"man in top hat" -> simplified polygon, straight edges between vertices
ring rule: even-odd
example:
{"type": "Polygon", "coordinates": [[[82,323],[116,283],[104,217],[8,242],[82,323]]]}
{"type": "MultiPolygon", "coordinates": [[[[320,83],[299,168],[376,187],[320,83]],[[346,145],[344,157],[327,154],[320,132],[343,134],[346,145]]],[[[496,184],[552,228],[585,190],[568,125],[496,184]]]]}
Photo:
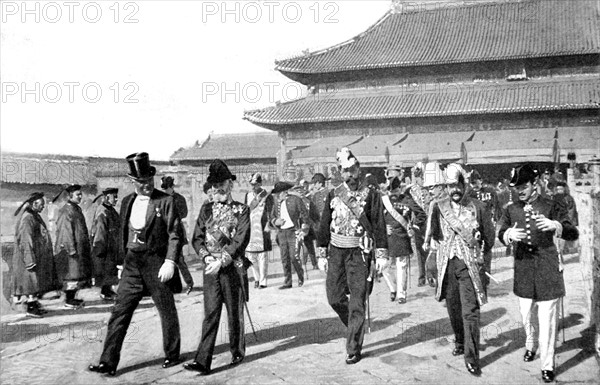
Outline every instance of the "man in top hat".
{"type": "Polygon", "coordinates": [[[51,238],[45,223],[40,215],[45,206],[44,194],[40,191],[31,194],[15,212],[15,217],[22,213],[17,219],[15,230],[15,248],[12,260],[13,273],[11,286],[13,296],[22,297],[25,305],[26,316],[40,319],[45,312],[38,300],[38,296],[50,291],[60,289],[60,284],[56,271],[51,238]]]}
{"type": "Polygon", "coordinates": [[[326,180],[325,176],[321,173],[315,173],[311,180],[310,194],[310,198],[314,205],[318,214],[318,216],[313,226],[313,230],[315,233],[315,238],[317,238],[317,234],[319,230],[320,226],[321,215],[324,209],[327,198],[329,191],[325,186],[326,180]]]}
{"type": "Polygon", "coordinates": [[[554,382],[554,357],[559,299],[565,295],[565,287],[562,266],[557,248],[554,242],[554,237],[570,241],[578,239],[578,230],[571,222],[565,207],[560,203],[541,196],[536,188],[537,173],[529,163],[513,170],[509,186],[517,188],[519,199],[508,206],[499,222],[500,227],[498,238],[505,244],[512,244],[514,248],[514,292],[519,300],[519,308],[522,316],[526,334],[526,348],[524,359],[527,362],[533,361],[539,346],[541,355],[540,359],[543,382],[554,382]],[[534,311],[538,311],[539,329],[531,322],[534,318],[534,311]]]}
{"type": "Polygon", "coordinates": [[[389,193],[382,196],[382,201],[384,208],[384,214],[388,239],[388,250],[390,257],[396,265],[396,275],[392,274],[390,268],[384,270],[383,275],[390,290],[390,300],[394,302],[397,298],[399,304],[405,304],[407,296],[407,284],[409,272],[408,265],[409,259],[414,252],[411,240],[417,230],[423,227],[427,220],[427,217],[423,209],[416,203],[411,194],[401,191],[401,183],[399,178],[394,178],[391,183],[389,193]]]}
{"type": "Polygon", "coordinates": [[[501,208],[497,194],[495,189],[491,187],[485,186],[483,184],[482,178],[480,174],[476,169],[471,172],[469,180],[470,184],[469,196],[484,203],[486,207],[490,212],[494,223],[500,218],[501,212],[501,208]]]}
{"type": "Polygon", "coordinates": [[[118,266],[122,266],[123,262],[123,256],[120,249],[120,239],[121,223],[119,215],[115,209],[118,199],[118,188],[108,188],[103,190],[101,195],[97,196],[94,200],[102,199],[101,203],[96,210],[94,216],[91,231],[92,253],[92,257],[94,264],[94,273],[95,285],[101,287],[100,298],[107,300],[114,300],[116,295],[112,289],[112,285],[118,284],[118,266]]]}
{"type": "Polygon", "coordinates": [[[251,176],[250,183],[253,189],[245,195],[244,204],[249,206],[250,214],[250,240],[246,249],[246,256],[252,263],[252,270],[255,282],[253,287],[263,289],[267,287],[268,259],[267,253],[272,250],[272,245],[270,232],[268,223],[269,215],[273,208],[274,203],[273,196],[268,193],[262,186],[262,177],[260,173],[256,172],[251,176]]]}
{"type": "Polygon", "coordinates": [[[317,243],[319,247],[319,267],[327,272],[326,287],[328,302],[347,328],[346,357],[346,364],[355,364],[361,360],[364,334],[366,308],[365,303],[368,295],[367,280],[369,276],[372,255],[375,251],[377,272],[381,273],[388,263],[387,247],[388,243],[382,203],[377,192],[361,182],[360,165],[358,161],[348,148],[343,148],[337,154],[338,163],[344,182],[329,193],[322,213],[317,243]]]}
{"type": "Polygon", "coordinates": [[[432,207],[431,230],[433,239],[440,243],[437,255],[438,283],[435,297],[439,301],[446,299],[447,308],[455,338],[455,347],[452,353],[455,357],[463,354],[468,372],[476,377],[481,375],[479,360],[480,316],[480,309],[487,301],[485,267],[484,256],[488,255],[494,243],[495,229],[488,211],[481,202],[470,198],[465,194],[466,188],[465,174],[460,165],[450,164],[444,171],[447,192],[448,196],[436,201],[432,207]]]}
{"type": "MultiPolygon", "coordinates": [[[[428,215],[430,203],[432,199],[431,195],[426,187],[423,186],[424,163],[418,162],[411,170],[413,179],[413,183],[408,186],[407,189],[409,193],[422,210],[428,215]]],[[[432,278],[430,277],[426,277],[425,263],[427,258],[427,254],[423,248],[426,229],[426,221],[424,221],[414,230],[413,240],[416,250],[413,250],[417,260],[418,269],[419,273],[418,282],[419,287],[426,285],[426,278],[432,278]]]]}
{"type": "Polygon", "coordinates": [[[167,368],[179,363],[180,347],[180,330],[178,316],[173,294],[181,291],[181,282],[176,268],[180,238],[180,222],[173,198],[167,194],[154,188],[154,177],[156,170],[150,163],[148,154],[144,152],[131,154],[126,158],[130,168],[128,176],[134,185],[135,191],[124,198],[120,208],[121,228],[121,246],[124,256],[123,271],[117,294],[117,299],[108,323],[108,328],[103,350],[99,364],[88,366],[89,371],[114,375],[120,359],[122,346],[134,312],[144,295],[151,296],[160,316],[165,357],[162,367],[167,368]]]}
{"type": "Polygon", "coordinates": [[[308,233],[309,225],[309,220],[307,208],[302,200],[298,195],[288,193],[295,186],[291,183],[281,181],[276,183],[271,193],[276,199],[270,218],[270,223],[277,231],[277,242],[280,249],[280,255],[283,268],[284,278],[284,282],[280,289],[288,289],[292,287],[292,264],[298,276],[298,286],[301,287],[304,282],[304,273],[300,256],[300,247],[303,242],[304,236],[308,233]]]}
{"type": "Polygon", "coordinates": [[[92,276],[93,263],[91,257],[91,250],[88,231],[84,215],[80,206],[83,197],[80,185],[69,185],[53,199],[54,203],[65,191],[68,195],[68,200],[59,211],[56,224],[57,228],[56,233],[55,253],[57,261],[57,270],[63,281],[63,289],[65,293],[65,306],[71,308],[78,308],[84,306],[84,301],[75,298],[78,290],[88,284],[92,276]]]}
{"type": "Polygon", "coordinates": [[[188,244],[187,233],[184,219],[188,216],[188,209],[186,199],[181,194],[177,193],[174,189],[175,186],[173,177],[169,176],[163,176],[161,179],[161,187],[165,193],[172,196],[181,222],[180,235],[181,240],[178,251],[178,268],[187,286],[186,290],[186,294],[188,294],[192,291],[194,283],[193,277],[190,273],[183,254],[182,251],[184,246],[188,244]]]}
{"type": "Polygon", "coordinates": [[[212,187],[213,201],[203,205],[198,216],[192,240],[192,244],[197,253],[203,258],[206,265],[204,272],[204,319],[202,323],[202,336],[193,362],[184,364],[184,368],[205,375],[210,373],[215,344],[216,342],[223,304],[227,308],[230,355],[232,355],[231,366],[241,363],[245,356],[244,317],[243,312],[244,302],[248,300],[247,276],[246,272],[249,262],[244,256],[250,237],[250,214],[248,206],[233,200],[231,193],[236,176],[232,175],[226,164],[217,158],[209,167],[209,174],[207,181],[212,187]]]}

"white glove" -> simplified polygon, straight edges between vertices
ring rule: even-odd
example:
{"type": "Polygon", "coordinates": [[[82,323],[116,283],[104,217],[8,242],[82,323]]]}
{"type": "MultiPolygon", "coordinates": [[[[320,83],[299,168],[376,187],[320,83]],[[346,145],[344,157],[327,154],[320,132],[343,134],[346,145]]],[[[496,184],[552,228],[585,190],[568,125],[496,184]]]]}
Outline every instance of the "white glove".
{"type": "Polygon", "coordinates": [[[536,225],[540,230],[545,231],[556,231],[558,227],[557,222],[545,217],[546,216],[540,215],[536,218],[536,225]]]}
{"type": "Polygon", "coordinates": [[[222,263],[220,260],[216,259],[215,261],[208,263],[206,267],[205,268],[205,274],[210,275],[216,275],[221,268],[222,267],[222,263]]]}
{"type": "Polygon", "coordinates": [[[387,225],[386,223],[386,232],[388,236],[392,235],[392,233],[393,229],[391,225],[387,225]]]}
{"type": "Polygon", "coordinates": [[[117,265],[117,269],[118,269],[117,273],[119,281],[121,279],[123,270],[123,266],[121,265],[117,265]]]}
{"type": "Polygon", "coordinates": [[[317,261],[318,269],[324,272],[327,272],[328,268],[328,260],[325,258],[318,258],[317,261]]]}
{"type": "Polygon", "coordinates": [[[505,241],[505,243],[511,243],[520,241],[526,238],[526,233],[524,229],[516,228],[517,227],[514,227],[507,229],[503,237],[505,241]]]}
{"type": "Polygon", "coordinates": [[[162,283],[166,282],[172,278],[174,274],[174,270],[175,264],[173,261],[166,259],[163,263],[159,271],[158,276],[158,277],[162,283]]]}
{"type": "Polygon", "coordinates": [[[376,261],[376,269],[378,273],[382,273],[384,269],[386,269],[389,265],[389,259],[383,258],[377,258],[376,261]]]}

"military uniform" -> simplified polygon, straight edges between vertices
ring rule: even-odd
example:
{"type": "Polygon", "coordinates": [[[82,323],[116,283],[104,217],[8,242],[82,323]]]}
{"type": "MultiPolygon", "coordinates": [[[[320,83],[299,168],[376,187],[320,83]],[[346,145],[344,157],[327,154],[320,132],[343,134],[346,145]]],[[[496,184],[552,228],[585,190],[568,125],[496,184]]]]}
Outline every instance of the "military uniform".
{"type": "Polygon", "coordinates": [[[406,299],[408,274],[408,260],[415,250],[412,247],[411,237],[415,237],[415,230],[422,228],[425,223],[427,218],[425,213],[421,207],[414,201],[410,194],[390,194],[382,197],[384,209],[384,214],[388,239],[388,254],[396,264],[396,277],[392,274],[389,268],[383,271],[383,275],[392,295],[392,300],[394,300],[397,294],[399,302],[404,303],[406,299]],[[389,203],[385,202],[389,199],[389,203]]]}
{"type": "Polygon", "coordinates": [[[376,192],[367,186],[360,187],[355,191],[350,190],[345,182],[329,192],[322,214],[317,243],[320,249],[320,257],[327,257],[328,247],[328,268],[326,282],[328,302],[347,328],[346,350],[349,357],[360,357],[364,337],[365,317],[365,303],[367,295],[367,279],[371,262],[370,255],[364,253],[360,246],[362,237],[372,237],[376,250],[376,258],[387,258],[388,242],[381,200],[376,192]]]}
{"type": "MultiPolygon", "coordinates": [[[[495,231],[490,215],[482,203],[465,196],[457,203],[448,196],[436,201],[432,206],[431,221],[431,237],[440,244],[437,253],[438,284],[435,297],[439,301],[445,299],[449,316],[455,337],[455,355],[464,353],[465,362],[470,373],[479,375],[480,307],[487,303],[484,255],[488,255],[494,243],[495,231]]],[[[462,168],[456,165],[450,165],[446,170],[446,184],[461,180],[458,174],[462,168]]]]}
{"type": "Polygon", "coordinates": [[[468,194],[471,198],[476,199],[482,202],[492,215],[492,219],[495,223],[500,217],[501,213],[501,209],[496,191],[490,187],[482,187],[478,190],[470,189],[468,194]]]}

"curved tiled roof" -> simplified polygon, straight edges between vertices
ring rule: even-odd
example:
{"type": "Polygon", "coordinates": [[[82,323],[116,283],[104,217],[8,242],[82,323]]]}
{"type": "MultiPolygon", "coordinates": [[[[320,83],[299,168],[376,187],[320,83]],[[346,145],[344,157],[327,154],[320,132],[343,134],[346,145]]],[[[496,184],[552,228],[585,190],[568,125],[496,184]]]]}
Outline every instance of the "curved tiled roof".
{"type": "Polygon", "coordinates": [[[505,113],[600,108],[600,80],[596,77],[585,77],[523,81],[519,82],[459,83],[440,84],[442,88],[432,91],[425,88],[418,92],[412,88],[388,87],[361,91],[360,95],[350,97],[342,91],[338,96],[334,93],[328,96],[314,95],[298,100],[259,110],[245,112],[245,118],[254,123],[261,125],[277,125],[322,122],[443,116],[505,113]]]}
{"type": "Polygon", "coordinates": [[[276,133],[251,133],[247,134],[235,134],[211,135],[202,145],[189,148],[182,149],[174,153],[170,158],[172,161],[193,160],[234,159],[254,159],[275,158],[280,148],[280,139],[276,133]]]}
{"type": "Polygon", "coordinates": [[[295,73],[312,74],[371,69],[488,61],[600,53],[600,13],[597,2],[592,0],[533,0],[518,2],[501,2],[459,6],[437,2],[437,9],[397,13],[390,11],[364,33],[338,45],[306,55],[284,60],[276,61],[276,69],[284,73],[295,73]]]}

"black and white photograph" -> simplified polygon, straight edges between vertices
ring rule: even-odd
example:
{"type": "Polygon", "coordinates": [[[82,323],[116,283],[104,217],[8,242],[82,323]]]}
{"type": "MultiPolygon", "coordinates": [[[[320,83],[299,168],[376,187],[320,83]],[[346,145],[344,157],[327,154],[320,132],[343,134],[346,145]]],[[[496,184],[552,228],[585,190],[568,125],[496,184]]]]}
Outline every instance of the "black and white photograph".
{"type": "Polygon", "coordinates": [[[1,384],[543,384],[598,384],[600,380],[600,0],[98,0],[94,1],[0,0],[0,230],[1,234],[0,377],[1,384]]]}

